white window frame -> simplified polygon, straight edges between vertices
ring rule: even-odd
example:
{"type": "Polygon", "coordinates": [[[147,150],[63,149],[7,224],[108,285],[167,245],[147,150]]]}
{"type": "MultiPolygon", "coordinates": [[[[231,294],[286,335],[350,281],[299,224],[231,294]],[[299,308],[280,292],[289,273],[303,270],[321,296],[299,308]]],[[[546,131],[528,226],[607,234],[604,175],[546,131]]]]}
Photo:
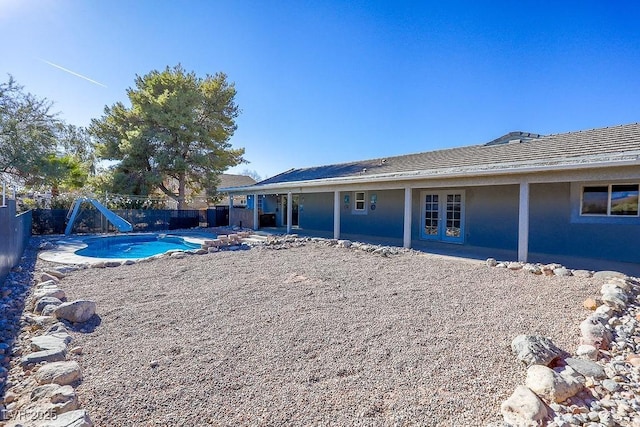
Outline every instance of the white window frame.
{"type": "Polygon", "coordinates": [[[640,183],[633,183],[625,182],[621,183],[615,182],[617,183],[594,183],[582,184],[580,187],[580,195],[579,216],[587,218],[593,217],[608,218],[636,218],[640,217],[640,201],[636,215],[616,215],[611,213],[611,209],[613,186],[636,185],[640,188],[640,183]],[[607,202],[607,212],[602,214],[594,213],[583,213],[584,199],[584,191],[586,187],[608,187],[607,202]]]}
{"type": "Polygon", "coordinates": [[[367,214],[367,192],[365,191],[355,191],[353,194],[353,202],[352,213],[355,214],[367,214]],[[358,209],[357,207],[358,205],[358,201],[362,202],[363,207],[362,209],[358,209]],[[362,200],[358,200],[357,196],[358,194],[362,194],[363,197],[362,200]]]}

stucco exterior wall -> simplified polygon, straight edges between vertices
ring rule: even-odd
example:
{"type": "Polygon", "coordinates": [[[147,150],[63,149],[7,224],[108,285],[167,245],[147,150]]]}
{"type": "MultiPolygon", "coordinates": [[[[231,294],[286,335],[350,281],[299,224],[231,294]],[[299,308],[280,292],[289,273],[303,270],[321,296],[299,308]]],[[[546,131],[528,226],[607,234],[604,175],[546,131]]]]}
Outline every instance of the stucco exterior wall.
{"type": "Polygon", "coordinates": [[[333,193],[310,193],[299,195],[299,226],[304,229],[323,231],[333,231],[333,193]]]}
{"type": "Polygon", "coordinates": [[[516,250],[518,244],[519,186],[513,185],[471,187],[466,189],[466,205],[465,244],[476,246],[499,249],[516,250]]]}
{"type": "Polygon", "coordinates": [[[556,183],[554,184],[533,184],[530,189],[530,227],[529,248],[530,252],[612,260],[625,262],[640,263],[640,252],[636,250],[640,236],[640,217],[580,217],[580,184],[556,183]]]}
{"type": "Polygon", "coordinates": [[[383,190],[377,191],[373,190],[365,192],[365,211],[361,212],[354,211],[355,197],[355,192],[341,192],[340,196],[341,204],[341,232],[348,234],[365,234],[380,237],[402,238],[403,234],[403,228],[404,190],[383,190]],[[349,204],[345,203],[345,196],[349,195],[349,204]],[[372,196],[375,201],[375,208],[372,210],[372,196]]]}
{"type": "Polygon", "coordinates": [[[0,285],[2,283],[12,267],[18,263],[27,245],[31,235],[32,219],[32,215],[31,211],[16,215],[16,205],[15,200],[7,200],[7,206],[0,207],[0,285]]]}

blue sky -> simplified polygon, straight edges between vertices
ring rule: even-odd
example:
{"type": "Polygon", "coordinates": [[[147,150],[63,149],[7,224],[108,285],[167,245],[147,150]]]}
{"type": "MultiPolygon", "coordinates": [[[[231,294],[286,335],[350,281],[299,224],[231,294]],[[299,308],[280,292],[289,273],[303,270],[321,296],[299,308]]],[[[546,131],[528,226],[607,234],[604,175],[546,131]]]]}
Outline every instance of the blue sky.
{"type": "Polygon", "coordinates": [[[637,122],[640,116],[640,1],[413,1],[244,1],[0,0],[1,81],[10,74],[30,92],[55,102],[55,108],[67,122],[82,126],[103,114],[104,106],[126,100],[126,89],[133,86],[135,76],[178,63],[202,76],[223,70],[237,86],[237,102],[243,111],[232,144],[246,149],[248,163],[231,171],[250,169],[265,177],[293,168],[404,154],[487,142],[513,130],[548,134],[637,122]],[[93,80],[87,80],[51,65],[51,63],[93,80]]]}

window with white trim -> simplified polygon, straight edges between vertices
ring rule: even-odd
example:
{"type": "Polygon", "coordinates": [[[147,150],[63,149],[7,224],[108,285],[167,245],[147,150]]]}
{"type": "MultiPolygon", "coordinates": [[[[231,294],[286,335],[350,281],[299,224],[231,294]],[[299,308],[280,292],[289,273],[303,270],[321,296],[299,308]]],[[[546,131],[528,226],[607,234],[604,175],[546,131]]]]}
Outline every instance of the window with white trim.
{"type": "Polygon", "coordinates": [[[365,192],[355,192],[354,195],[354,210],[357,211],[361,212],[366,210],[366,196],[365,192]]]}
{"type": "Polygon", "coordinates": [[[637,217],[639,214],[639,202],[640,184],[607,184],[603,185],[582,186],[581,208],[580,212],[582,216],[633,216],[637,217]]]}

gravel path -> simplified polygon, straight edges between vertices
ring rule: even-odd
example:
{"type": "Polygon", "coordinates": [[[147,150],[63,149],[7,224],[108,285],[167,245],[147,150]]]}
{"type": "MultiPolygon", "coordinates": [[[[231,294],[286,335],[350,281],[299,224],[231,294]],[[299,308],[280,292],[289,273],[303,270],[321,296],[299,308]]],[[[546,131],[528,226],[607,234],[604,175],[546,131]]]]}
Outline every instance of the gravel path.
{"type": "Polygon", "coordinates": [[[560,347],[573,352],[579,336],[578,325],[585,317],[582,299],[596,295],[601,282],[594,279],[538,276],[524,272],[485,267],[484,263],[415,253],[384,257],[359,251],[310,243],[304,246],[280,251],[262,247],[249,250],[160,260],[115,268],[82,270],[73,273],[61,283],[69,299],[86,298],[97,302],[101,323],[92,333],[76,334],[74,344],[84,346],[84,354],[79,357],[85,378],[77,393],[97,426],[305,425],[377,425],[479,426],[499,419],[499,404],[524,380],[525,370],[510,353],[510,341],[519,333],[548,335],[560,347]]]}

